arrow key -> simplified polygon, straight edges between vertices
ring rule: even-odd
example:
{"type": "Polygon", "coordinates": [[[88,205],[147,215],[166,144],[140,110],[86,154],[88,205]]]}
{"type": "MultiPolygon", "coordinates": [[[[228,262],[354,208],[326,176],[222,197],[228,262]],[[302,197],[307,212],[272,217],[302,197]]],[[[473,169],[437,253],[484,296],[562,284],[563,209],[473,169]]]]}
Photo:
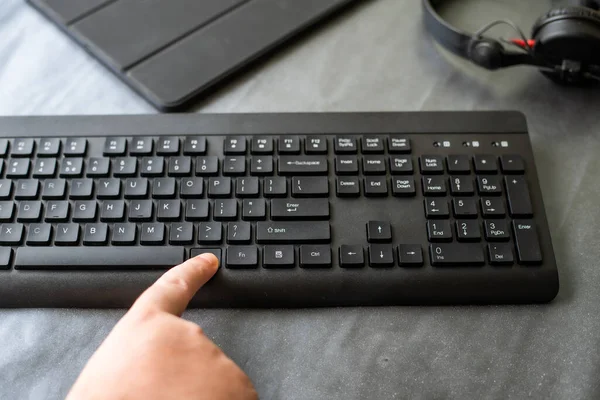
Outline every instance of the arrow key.
{"type": "Polygon", "coordinates": [[[364,266],[364,254],[363,247],[359,245],[341,245],[339,249],[340,265],[343,268],[359,268],[364,266]]]}
{"type": "Polygon", "coordinates": [[[367,238],[370,243],[379,242],[388,242],[392,240],[392,236],[391,227],[388,222],[378,221],[369,221],[367,225],[367,238]]]}
{"type": "Polygon", "coordinates": [[[406,245],[398,245],[398,255],[399,265],[402,267],[419,267],[423,265],[422,249],[420,245],[415,245],[410,244],[406,245]]]}
{"type": "Polygon", "coordinates": [[[369,265],[373,268],[378,268],[393,267],[394,263],[394,253],[392,245],[375,244],[369,246],[369,265]]]}

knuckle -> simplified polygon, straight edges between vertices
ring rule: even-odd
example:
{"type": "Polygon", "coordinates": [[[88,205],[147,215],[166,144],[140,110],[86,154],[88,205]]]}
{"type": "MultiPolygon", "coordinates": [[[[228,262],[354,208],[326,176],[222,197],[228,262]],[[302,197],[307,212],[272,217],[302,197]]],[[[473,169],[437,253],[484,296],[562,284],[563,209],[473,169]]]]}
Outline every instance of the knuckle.
{"type": "Polygon", "coordinates": [[[191,289],[188,283],[183,277],[179,276],[166,276],[158,281],[160,285],[167,287],[173,287],[179,291],[187,292],[191,289]]]}

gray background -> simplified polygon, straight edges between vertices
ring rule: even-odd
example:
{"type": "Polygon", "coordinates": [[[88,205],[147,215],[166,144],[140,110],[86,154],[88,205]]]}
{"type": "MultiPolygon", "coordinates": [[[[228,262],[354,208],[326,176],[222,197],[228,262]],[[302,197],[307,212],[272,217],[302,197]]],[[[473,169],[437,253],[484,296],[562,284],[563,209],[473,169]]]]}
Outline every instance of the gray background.
{"type": "MultiPolygon", "coordinates": [[[[258,66],[201,103],[198,112],[456,110],[520,109],[527,114],[560,273],[561,289],[557,299],[549,305],[481,307],[410,307],[286,310],[192,310],[184,316],[198,323],[249,375],[264,399],[443,398],[600,398],[600,321],[597,312],[600,301],[600,248],[598,241],[599,211],[600,125],[596,111],[599,105],[597,92],[556,87],[532,69],[519,68],[493,73],[484,72],[452,56],[433,45],[422,28],[419,0],[377,0],[364,4],[313,35],[258,66]]],[[[0,0],[0,115],[152,113],[156,112],[21,0],[0,0]]],[[[66,394],[84,364],[125,310],[1,310],[0,315],[0,399],[60,399],[66,394]]],[[[448,11],[448,17],[463,27],[475,29],[494,18],[509,17],[528,29],[550,1],[480,1],[463,1],[448,11]]]]}

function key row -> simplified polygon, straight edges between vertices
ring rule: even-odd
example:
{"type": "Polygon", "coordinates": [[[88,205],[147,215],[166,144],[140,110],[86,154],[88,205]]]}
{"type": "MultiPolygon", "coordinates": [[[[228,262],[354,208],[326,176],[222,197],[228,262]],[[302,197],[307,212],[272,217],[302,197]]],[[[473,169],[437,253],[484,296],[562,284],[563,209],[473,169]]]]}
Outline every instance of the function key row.
{"type": "Polygon", "coordinates": [[[56,157],[61,154],[68,157],[78,157],[85,156],[88,145],[87,140],[82,138],[69,138],[65,140],[57,139],[42,139],[38,141],[32,138],[18,138],[11,141],[8,139],[0,139],[0,159],[9,156],[17,158],[20,157],[31,157],[35,154],[39,157],[56,157]]]}

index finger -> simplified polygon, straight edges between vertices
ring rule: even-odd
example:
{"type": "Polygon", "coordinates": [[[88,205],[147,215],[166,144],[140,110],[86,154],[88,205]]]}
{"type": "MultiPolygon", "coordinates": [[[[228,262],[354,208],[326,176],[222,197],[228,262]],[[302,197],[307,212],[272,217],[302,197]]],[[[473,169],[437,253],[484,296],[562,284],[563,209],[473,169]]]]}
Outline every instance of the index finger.
{"type": "Polygon", "coordinates": [[[218,260],[212,253],[205,253],[190,259],[166,272],[136,300],[131,310],[150,309],[158,310],[180,316],[184,311],[195,294],[216,272],[218,268],[218,260]]]}

